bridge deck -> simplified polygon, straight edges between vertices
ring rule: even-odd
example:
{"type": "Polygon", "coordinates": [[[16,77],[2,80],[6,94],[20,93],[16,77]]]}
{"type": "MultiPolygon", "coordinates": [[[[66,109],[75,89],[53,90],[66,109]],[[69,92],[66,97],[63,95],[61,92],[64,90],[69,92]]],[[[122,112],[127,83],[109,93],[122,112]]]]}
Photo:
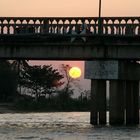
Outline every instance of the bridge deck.
{"type": "Polygon", "coordinates": [[[6,35],[1,36],[0,41],[0,58],[9,59],[37,59],[58,60],[83,60],[104,59],[132,59],[139,60],[140,58],[140,41],[139,36],[126,36],[125,37],[119,36],[114,36],[116,37],[110,36],[90,36],[86,37],[86,41],[85,41],[80,37],[76,37],[73,43],[71,40],[72,36],[68,36],[60,35],[53,36],[42,34],[44,35],[19,35],[15,36],[9,35],[4,36],[6,35]]]}
{"type": "Polygon", "coordinates": [[[69,18],[65,17],[55,17],[57,18],[49,17],[40,18],[36,17],[0,17],[0,58],[11,59],[37,59],[60,60],[82,60],[105,59],[133,59],[140,60],[140,17],[101,17],[103,18],[83,17],[85,18],[79,17],[76,18],[72,17],[69,18]]]}

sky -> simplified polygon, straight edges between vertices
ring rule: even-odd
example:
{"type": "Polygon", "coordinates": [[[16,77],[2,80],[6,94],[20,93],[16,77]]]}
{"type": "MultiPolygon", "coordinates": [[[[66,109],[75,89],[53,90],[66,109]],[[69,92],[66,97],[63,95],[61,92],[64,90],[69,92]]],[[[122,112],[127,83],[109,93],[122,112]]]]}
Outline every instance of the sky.
{"type": "MultiPolygon", "coordinates": [[[[0,0],[1,7],[0,10],[0,17],[63,17],[98,17],[99,5],[99,0],[49,0],[0,0]]],[[[102,9],[101,16],[105,17],[108,16],[118,17],[121,16],[140,16],[140,0],[102,0],[102,9]]],[[[69,64],[72,66],[78,66],[84,71],[84,62],[78,61],[35,61],[29,63],[34,64],[51,64],[58,68],[61,64],[69,64]]],[[[90,81],[84,80],[84,73],[83,74],[82,72],[81,83],[85,89],[90,89],[90,81]]]]}
{"type": "MultiPolygon", "coordinates": [[[[51,17],[70,16],[78,17],[89,16],[98,16],[98,10],[99,0],[52,0],[0,0],[1,5],[0,12],[0,16],[35,16],[40,17],[44,16],[51,17]]],[[[102,16],[139,16],[140,14],[139,6],[140,4],[140,0],[102,0],[102,16]]]]}
{"type": "Polygon", "coordinates": [[[42,65],[47,64],[45,65],[52,64],[53,67],[59,70],[61,70],[61,65],[63,64],[67,64],[72,67],[79,67],[80,68],[82,73],[81,72],[81,77],[79,78],[78,79],[81,91],[82,90],[90,90],[90,80],[89,79],[85,79],[84,76],[84,61],[59,61],[55,60],[57,61],[29,61],[29,64],[34,65],[42,65]]]}

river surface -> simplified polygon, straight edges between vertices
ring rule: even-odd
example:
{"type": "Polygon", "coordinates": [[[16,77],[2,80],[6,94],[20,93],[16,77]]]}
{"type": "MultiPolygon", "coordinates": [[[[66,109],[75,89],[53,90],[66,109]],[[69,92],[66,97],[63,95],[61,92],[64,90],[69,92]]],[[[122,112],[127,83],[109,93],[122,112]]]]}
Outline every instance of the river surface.
{"type": "Polygon", "coordinates": [[[140,127],[118,127],[104,126],[95,127],[89,124],[90,113],[88,112],[70,112],[60,113],[54,112],[56,113],[14,113],[0,114],[0,140],[140,140],[140,127]]]}

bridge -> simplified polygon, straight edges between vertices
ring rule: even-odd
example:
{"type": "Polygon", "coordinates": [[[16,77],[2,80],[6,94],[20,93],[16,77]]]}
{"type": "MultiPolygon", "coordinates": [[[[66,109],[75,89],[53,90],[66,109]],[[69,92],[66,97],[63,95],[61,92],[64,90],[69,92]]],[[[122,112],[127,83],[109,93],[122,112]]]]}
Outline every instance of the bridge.
{"type": "Polygon", "coordinates": [[[107,105],[106,92],[106,81],[109,80],[109,92],[110,96],[109,103],[109,109],[110,115],[109,122],[111,125],[116,124],[126,125],[133,124],[139,124],[139,92],[140,66],[136,61],[140,61],[140,17],[103,17],[99,18],[95,17],[76,17],[78,18],[70,17],[0,17],[0,59],[30,59],[63,60],[91,60],[86,63],[85,77],[91,79],[91,98],[92,102],[91,115],[91,124],[96,125],[105,124],[107,123],[106,118],[107,105]]]}
{"type": "Polygon", "coordinates": [[[64,60],[76,60],[74,59],[81,60],[104,59],[104,58],[111,59],[140,59],[140,46],[139,48],[140,42],[139,38],[140,36],[140,17],[104,17],[100,18],[94,17],[76,17],[78,18],[70,17],[48,17],[44,18],[38,17],[0,17],[0,58],[12,59],[16,58],[37,59],[42,59],[57,60],[55,59],[64,60]]]}

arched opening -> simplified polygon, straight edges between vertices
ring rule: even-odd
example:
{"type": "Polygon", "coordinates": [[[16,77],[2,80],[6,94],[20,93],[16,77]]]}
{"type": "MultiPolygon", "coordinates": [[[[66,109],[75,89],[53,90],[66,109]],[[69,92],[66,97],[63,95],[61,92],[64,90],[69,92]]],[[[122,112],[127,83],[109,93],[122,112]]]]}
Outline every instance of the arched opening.
{"type": "Polygon", "coordinates": [[[35,24],[40,24],[41,23],[38,19],[37,21],[36,19],[35,24]]]}
{"type": "Polygon", "coordinates": [[[14,20],[10,20],[9,24],[14,24],[15,23],[14,20]]]}
{"type": "Polygon", "coordinates": [[[23,24],[27,24],[27,20],[23,20],[22,23],[23,24]]]}
{"type": "Polygon", "coordinates": [[[13,26],[10,26],[9,31],[10,34],[14,34],[14,30],[13,26]]]}
{"type": "Polygon", "coordinates": [[[28,24],[33,24],[34,26],[34,21],[33,20],[29,20],[28,24]]]}
{"type": "Polygon", "coordinates": [[[16,24],[21,24],[21,20],[16,20],[16,24]]]}
{"type": "Polygon", "coordinates": [[[8,24],[8,21],[5,19],[3,22],[3,24],[8,24]]]}
{"type": "Polygon", "coordinates": [[[6,26],[4,26],[3,30],[3,34],[8,34],[8,27],[6,26]]]}

